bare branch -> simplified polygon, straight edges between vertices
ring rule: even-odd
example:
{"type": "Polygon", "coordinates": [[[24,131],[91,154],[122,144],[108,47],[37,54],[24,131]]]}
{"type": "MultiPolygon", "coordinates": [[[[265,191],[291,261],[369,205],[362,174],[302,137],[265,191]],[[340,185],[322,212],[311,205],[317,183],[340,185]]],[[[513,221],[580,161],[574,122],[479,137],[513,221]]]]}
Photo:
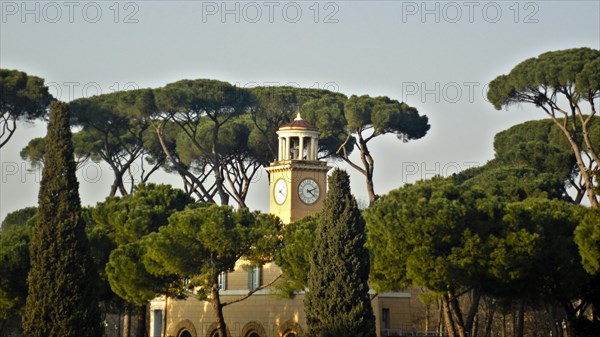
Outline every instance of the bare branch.
{"type": "Polygon", "coordinates": [[[267,284],[254,289],[249,291],[248,294],[238,299],[223,303],[222,304],[223,307],[236,303],[240,302],[245,300],[251,296],[255,293],[259,291],[269,287],[282,277],[282,274],[280,274],[270,282],[267,284]]]}

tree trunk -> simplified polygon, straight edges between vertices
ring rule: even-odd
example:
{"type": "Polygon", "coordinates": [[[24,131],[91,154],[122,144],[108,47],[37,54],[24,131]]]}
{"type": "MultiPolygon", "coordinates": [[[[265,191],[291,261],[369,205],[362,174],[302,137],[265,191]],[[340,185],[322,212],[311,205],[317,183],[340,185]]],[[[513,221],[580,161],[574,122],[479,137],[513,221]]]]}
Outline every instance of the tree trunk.
{"type": "Polygon", "coordinates": [[[430,304],[425,304],[425,332],[427,333],[429,330],[430,311],[430,304]]]}
{"type": "Polygon", "coordinates": [[[595,208],[596,209],[600,208],[598,202],[594,188],[593,181],[590,173],[586,171],[585,175],[583,172],[585,182],[586,184],[586,188],[589,201],[590,199],[590,204],[591,208],[595,208]]]}
{"type": "Polygon", "coordinates": [[[495,312],[495,304],[492,299],[489,299],[488,305],[487,306],[488,310],[485,328],[484,335],[486,337],[491,337],[493,320],[495,312]]]}
{"type": "Polygon", "coordinates": [[[466,331],[462,313],[459,305],[458,300],[453,294],[450,294],[451,298],[451,299],[449,303],[450,311],[453,316],[453,317],[455,324],[456,331],[459,337],[466,337],[466,331]]]}
{"type": "Polygon", "coordinates": [[[454,322],[450,310],[449,298],[448,300],[447,295],[444,295],[444,298],[442,304],[442,309],[444,316],[444,320],[448,334],[449,337],[457,337],[457,334],[454,326],[454,322]]]}
{"type": "Polygon", "coordinates": [[[364,173],[366,180],[367,190],[369,198],[369,205],[371,206],[375,201],[379,197],[375,194],[374,187],[373,179],[374,165],[374,160],[370,154],[367,144],[359,132],[359,143],[360,157],[364,167],[364,173]]]}
{"type": "Polygon", "coordinates": [[[573,303],[571,301],[565,300],[562,304],[563,309],[565,313],[566,317],[563,321],[563,333],[565,337],[574,337],[572,329],[572,325],[571,323],[575,321],[578,317],[578,309],[573,307],[573,303]]]}
{"type": "Polygon", "coordinates": [[[525,306],[523,300],[519,300],[518,305],[516,325],[515,330],[516,330],[515,335],[517,337],[523,337],[524,333],[524,322],[525,306]]]}
{"type": "Polygon", "coordinates": [[[594,186],[591,174],[584,162],[581,154],[582,150],[581,148],[573,138],[569,130],[564,127],[561,123],[554,119],[555,124],[558,126],[566,137],[570,144],[574,153],[580,173],[585,183],[586,193],[590,202],[591,209],[592,208],[598,209],[599,207],[598,201],[594,190],[594,186]]]}
{"type": "Polygon", "coordinates": [[[465,324],[465,331],[471,333],[471,335],[475,335],[471,332],[473,332],[474,322],[478,310],[481,297],[481,292],[477,289],[473,289],[472,294],[471,304],[465,324]]]}
{"type": "Polygon", "coordinates": [[[479,336],[479,315],[476,315],[473,321],[472,329],[468,330],[469,334],[469,336],[474,337],[479,336]]]}
{"type": "Polygon", "coordinates": [[[127,303],[126,305],[125,303],[125,311],[122,317],[123,318],[122,335],[124,337],[131,337],[131,305],[127,303]]]}
{"type": "Polygon", "coordinates": [[[146,306],[138,306],[135,311],[136,311],[136,323],[137,321],[136,337],[147,337],[146,320],[146,306]]]}
{"type": "Polygon", "coordinates": [[[202,181],[188,170],[173,156],[165,142],[164,135],[164,123],[159,124],[161,125],[152,124],[153,128],[154,128],[161,147],[166,157],[180,175],[184,183],[184,185],[188,194],[194,193],[198,198],[201,201],[209,203],[215,203],[213,196],[206,190],[202,184],[202,181]]]}
{"type": "Polygon", "coordinates": [[[516,333],[517,325],[516,323],[517,319],[517,310],[513,308],[513,306],[511,303],[511,310],[512,308],[511,314],[511,318],[512,336],[515,337],[516,337],[516,333]]]}
{"type": "Polygon", "coordinates": [[[212,304],[215,312],[216,318],[217,330],[220,337],[227,337],[227,330],[226,325],[223,314],[223,306],[220,300],[218,284],[213,284],[211,289],[212,299],[212,304]]]}
{"type": "MultiPolygon", "coordinates": [[[[165,308],[163,316],[163,326],[162,333],[161,337],[167,337],[167,324],[168,306],[168,301],[169,297],[167,295],[165,298],[165,308]]],[[[150,336],[153,337],[155,336],[150,336]]]]}
{"type": "Polygon", "coordinates": [[[118,190],[120,192],[122,196],[124,196],[128,194],[128,193],[124,186],[123,181],[123,177],[127,169],[123,169],[119,170],[115,163],[109,163],[113,172],[114,176],[113,185],[112,183],[109,195],[110,196],[115,196],[118,190]]]}
{"type": "Polygon", "coordinates": [[[213,173],[215,177],[216,186],[220,200],[222,205],[229,205],[229,195],[226,191],[224,186],[225,182],[222,172],[220,164],[219,153],[217,148],[219,131],[219,126],[218,121],[215,120],[215,126],[213,129],[212,142],[212,146],[211,150],[212,152],[212,157],[213,173]]]}
{"type": "Polygon", "coordinates": [[[111,188],[109,194],[110,197],[115,196],[118,189],[118,182],[116,178],[111,186],[111,188]]]}
{"type": "Polygon", "coordinates": [[[443,316],[443,305],[440,299],[437,302],[438,313],[439,311],[437,326],[437,330],[439,331],[439,335],[442,336],[444,331],[443,330],[443,323],[442,323],[444,319],[443,316]]]}

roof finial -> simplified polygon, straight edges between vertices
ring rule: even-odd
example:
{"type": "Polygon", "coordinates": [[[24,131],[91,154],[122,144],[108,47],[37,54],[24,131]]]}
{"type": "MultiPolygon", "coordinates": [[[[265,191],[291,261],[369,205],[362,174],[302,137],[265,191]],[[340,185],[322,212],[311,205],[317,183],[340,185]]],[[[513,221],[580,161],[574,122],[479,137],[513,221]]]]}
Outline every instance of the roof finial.
{"type": "Polygon", "coordinates": [[[300,111],[299,112],[298,110],[297,115],[295,119],[297,121],[299,121],[303,120],[301,116],[300,111]]]}

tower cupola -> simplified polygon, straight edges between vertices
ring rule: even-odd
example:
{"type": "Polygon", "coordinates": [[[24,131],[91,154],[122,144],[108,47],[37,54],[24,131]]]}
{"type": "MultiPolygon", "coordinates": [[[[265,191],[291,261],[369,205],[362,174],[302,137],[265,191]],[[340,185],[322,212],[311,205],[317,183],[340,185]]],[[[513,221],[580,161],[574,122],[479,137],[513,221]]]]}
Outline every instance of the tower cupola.
{"type": "Polygon", "coordinates": [[[318,142],[319,132],[317,128],[302,118],[298,111],[297,117],[291,122],[283,125],[277,130],[278,140],[278,156],[277,161],[298,160],[314,161],[318,160],[318,142]]]}

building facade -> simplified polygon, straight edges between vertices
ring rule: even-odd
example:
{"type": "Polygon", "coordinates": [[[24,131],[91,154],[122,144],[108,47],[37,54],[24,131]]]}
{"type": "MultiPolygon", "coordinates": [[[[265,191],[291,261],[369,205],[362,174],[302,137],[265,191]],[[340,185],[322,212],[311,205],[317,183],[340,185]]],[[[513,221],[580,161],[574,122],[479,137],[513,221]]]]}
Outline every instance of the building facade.
{"type": "MultiPolygon", "coordinates": [[[[293,222],[320,210],[325,197],[327,173],[330,168],[327,163],[318,159],[318,142],[319,130],[298,115],[295,120],[280,127],[278,131],[278,158],[267,168],[270,178],[270,212],[280,217],[284,224],[293,222]]],[[[291,298],[278,298],[269,287],[257,291],[245,300],[226,306],[223,313],[225,318],[229,337],[295,337],[307,330],[303,305],[304,293],[300,291],[291,298]]],[[[150,337],[218,337],[215,315],[212,305],[208,302],[191,298],[180,300],[157,298],[149,304],[150,337]]],[[[273,263],[258,267],[245,265],[244,261],[240,261],[233,272],[221,274],[219,278],[220,296],[222,302],[230,302],[244,297],[251,291],[269,284],[281,274],[281,269],[273,263]]],[[[410,293],[376,293],[372,291],[372,305],[376,319],[378,336],[398,335],[402,333],[402,328],[410,325],[410,293]]]]}

